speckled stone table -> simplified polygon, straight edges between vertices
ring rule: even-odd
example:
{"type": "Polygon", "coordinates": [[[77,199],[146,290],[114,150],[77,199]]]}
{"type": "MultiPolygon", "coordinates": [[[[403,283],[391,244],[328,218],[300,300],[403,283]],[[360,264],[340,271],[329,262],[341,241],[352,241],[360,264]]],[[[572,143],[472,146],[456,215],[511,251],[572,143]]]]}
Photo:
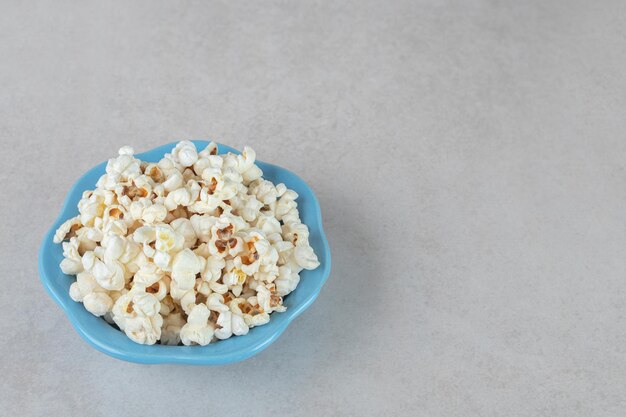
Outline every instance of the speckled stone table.
{"type": "Polygon", "coordinates": [[[619,416],[626,411],[626,169],[626,44],[625,9],[623,1],[471,1],[161,2],[24,2],[7,0],[0,7],[0,126],[1,234],[0,407],[5,415],[36,416],[188,415],[323,416],[619,416]],[[260,159],[286,167],[306,179],[319,196],[334,260],[332,275],[317,301],[268,349],[246,362],[220,367],[144,366],[117,361],[94,350],[81,340],[38,282],[37,249],[71,184],[84,171],[114,154],[119,146],[131,143],[138,151],[183,138],[212,138],[235,147],[254,146],[260,159]]]}

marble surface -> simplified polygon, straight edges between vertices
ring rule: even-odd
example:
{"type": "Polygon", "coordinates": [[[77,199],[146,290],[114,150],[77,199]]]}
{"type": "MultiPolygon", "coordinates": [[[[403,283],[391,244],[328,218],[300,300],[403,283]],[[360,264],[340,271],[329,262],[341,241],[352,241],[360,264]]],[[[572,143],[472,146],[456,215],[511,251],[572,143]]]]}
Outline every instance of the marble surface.
{"type": "Polygon", "coordinates": [[[0,407],[6,415],[37,416],[185,415],[394,416],[618,416],[626,409],[626,256],[626,117],[626,48],[625,9],[623,1],[414,1],[216,2],[208,1],[22,2],[3,1],[0,16],[0,127],[1,233],[0,407]],[[253,145],[260,159],[291,169],[310,182],[320,200],[334,261],[331,277],[316,302],[268,350],[245,362],[223,367],[144,366],[117,361],[94,350],[81,340],[38,281],[37,250],[68,189],[78,176],[128,143],[140,150],[183,138],[212,138],[236,147],[253,145]]]}

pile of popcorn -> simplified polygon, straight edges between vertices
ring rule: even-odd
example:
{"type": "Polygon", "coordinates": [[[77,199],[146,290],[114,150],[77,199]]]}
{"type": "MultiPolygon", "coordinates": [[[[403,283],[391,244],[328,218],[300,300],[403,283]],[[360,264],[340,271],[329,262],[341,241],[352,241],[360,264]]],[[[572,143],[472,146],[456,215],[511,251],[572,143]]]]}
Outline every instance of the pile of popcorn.
{"type": "Polygon", "coordinates": [[[141,344],[206,345],[212,341],[247,334],[250,328],[268,323],[272,312],[284,312],[283,297],[296,289],[301,269],[315,269],[320,264],[308,240],[309,230],[300,220],[296,201],[298,194],[282,185],[262,179],[262,171],[255,163],[255,152],[246,146],[241,155],[231,154],[217,155],[217,145],[212,142],[199,153],[192,142],[182,141],[156,164],[137,160],[131,147],[120,148],[118,157],[108,161],[106,172],[98,181],[94,190],[84,192],[78,206],[80,214],[62,224],[54,236],[55,243],[62,243],[64,258],[60,265],[63,273],[77,276],[70,288],[70,296],[93,314],[115,324],[133,341],[141,344]]]}

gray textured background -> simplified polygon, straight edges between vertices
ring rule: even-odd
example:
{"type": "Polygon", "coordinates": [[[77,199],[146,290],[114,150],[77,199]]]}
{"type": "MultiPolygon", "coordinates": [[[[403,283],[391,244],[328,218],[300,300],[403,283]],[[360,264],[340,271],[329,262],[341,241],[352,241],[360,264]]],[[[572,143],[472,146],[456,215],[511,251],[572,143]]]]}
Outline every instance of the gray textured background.
{"type": "Polygon", "coordinates": [[[0,128],[1,232],[0,407],[6,415],[105,416],[181,415],[510,416],[617,416],[626,413],[626,264],[626,117],[626,4],[622,1],[464,1],[168,2],[4,2],[0,6],[0,128]],[[332,275],[316,303],[265,352],[243,363],[221,367],[143,366],[118,361],[95,351],[82,341],[39,283],[36,256],[41,238],[58,213],[65,194],[78,176],[128,143],[142,150],[177,139],[209,137],[237,147],[252,145],[260,158],[294,170],[311,184],[320,199],[334,259],[332,275]]]}

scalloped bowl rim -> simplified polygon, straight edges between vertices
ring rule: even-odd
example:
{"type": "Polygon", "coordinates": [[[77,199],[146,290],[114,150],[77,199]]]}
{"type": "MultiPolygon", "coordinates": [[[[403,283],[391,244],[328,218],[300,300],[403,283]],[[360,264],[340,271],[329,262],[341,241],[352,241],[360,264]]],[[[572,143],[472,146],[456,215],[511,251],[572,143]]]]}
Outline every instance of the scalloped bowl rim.
{"type": "MultiPolygon", "coordinates": [[[[319,294],[330,273],[331,265],[330,249],[324,233],[319,203],[312,189],[298,176],[285,168],[260,161],[255,161],[263,171],[264,177],[275,183],[282,182],[299,194],[297,201],[302,220],[310,229],[310,241],[321,263],[319,267],[312,271],[302,270],[299,286],[285,298],[286,312],[273,314],[269,324],[254,328],[246,336],[237,336],[205,346],[188,346],[142,345],[134,343],[122,332],[112,327],[101,318],[93,316],[79,303],[72,301],[67,290],[75,277],[63,274],[58,265],[62,257],[62,245],[51,242],[55,232],[62,222],[78,213],[76,205],[84,190],[94,188],[96,179],[105,172],[106,161],[90,169],[77,180],[65,198],[61,212],[44,238],[39,251],[39,275],[44,287],[53,300],[62,308],[77,333],[94,348],[113,357],[132,362],[147,364],[174,363],[201,365],[227,364],[244,360],[264,350],[280,336],[291,322],[310,306],[319,294]]],[[[177,141],[137,154],[138,159],[156,162],[166,153],[170,152],[177,141]]],[[[219,154],[230,152],[240,154],[237,150],[218,143],[219,154]]],[[[210,142],[205,140],[192,140],[198,149],[202,149],[210,142]]]]}

